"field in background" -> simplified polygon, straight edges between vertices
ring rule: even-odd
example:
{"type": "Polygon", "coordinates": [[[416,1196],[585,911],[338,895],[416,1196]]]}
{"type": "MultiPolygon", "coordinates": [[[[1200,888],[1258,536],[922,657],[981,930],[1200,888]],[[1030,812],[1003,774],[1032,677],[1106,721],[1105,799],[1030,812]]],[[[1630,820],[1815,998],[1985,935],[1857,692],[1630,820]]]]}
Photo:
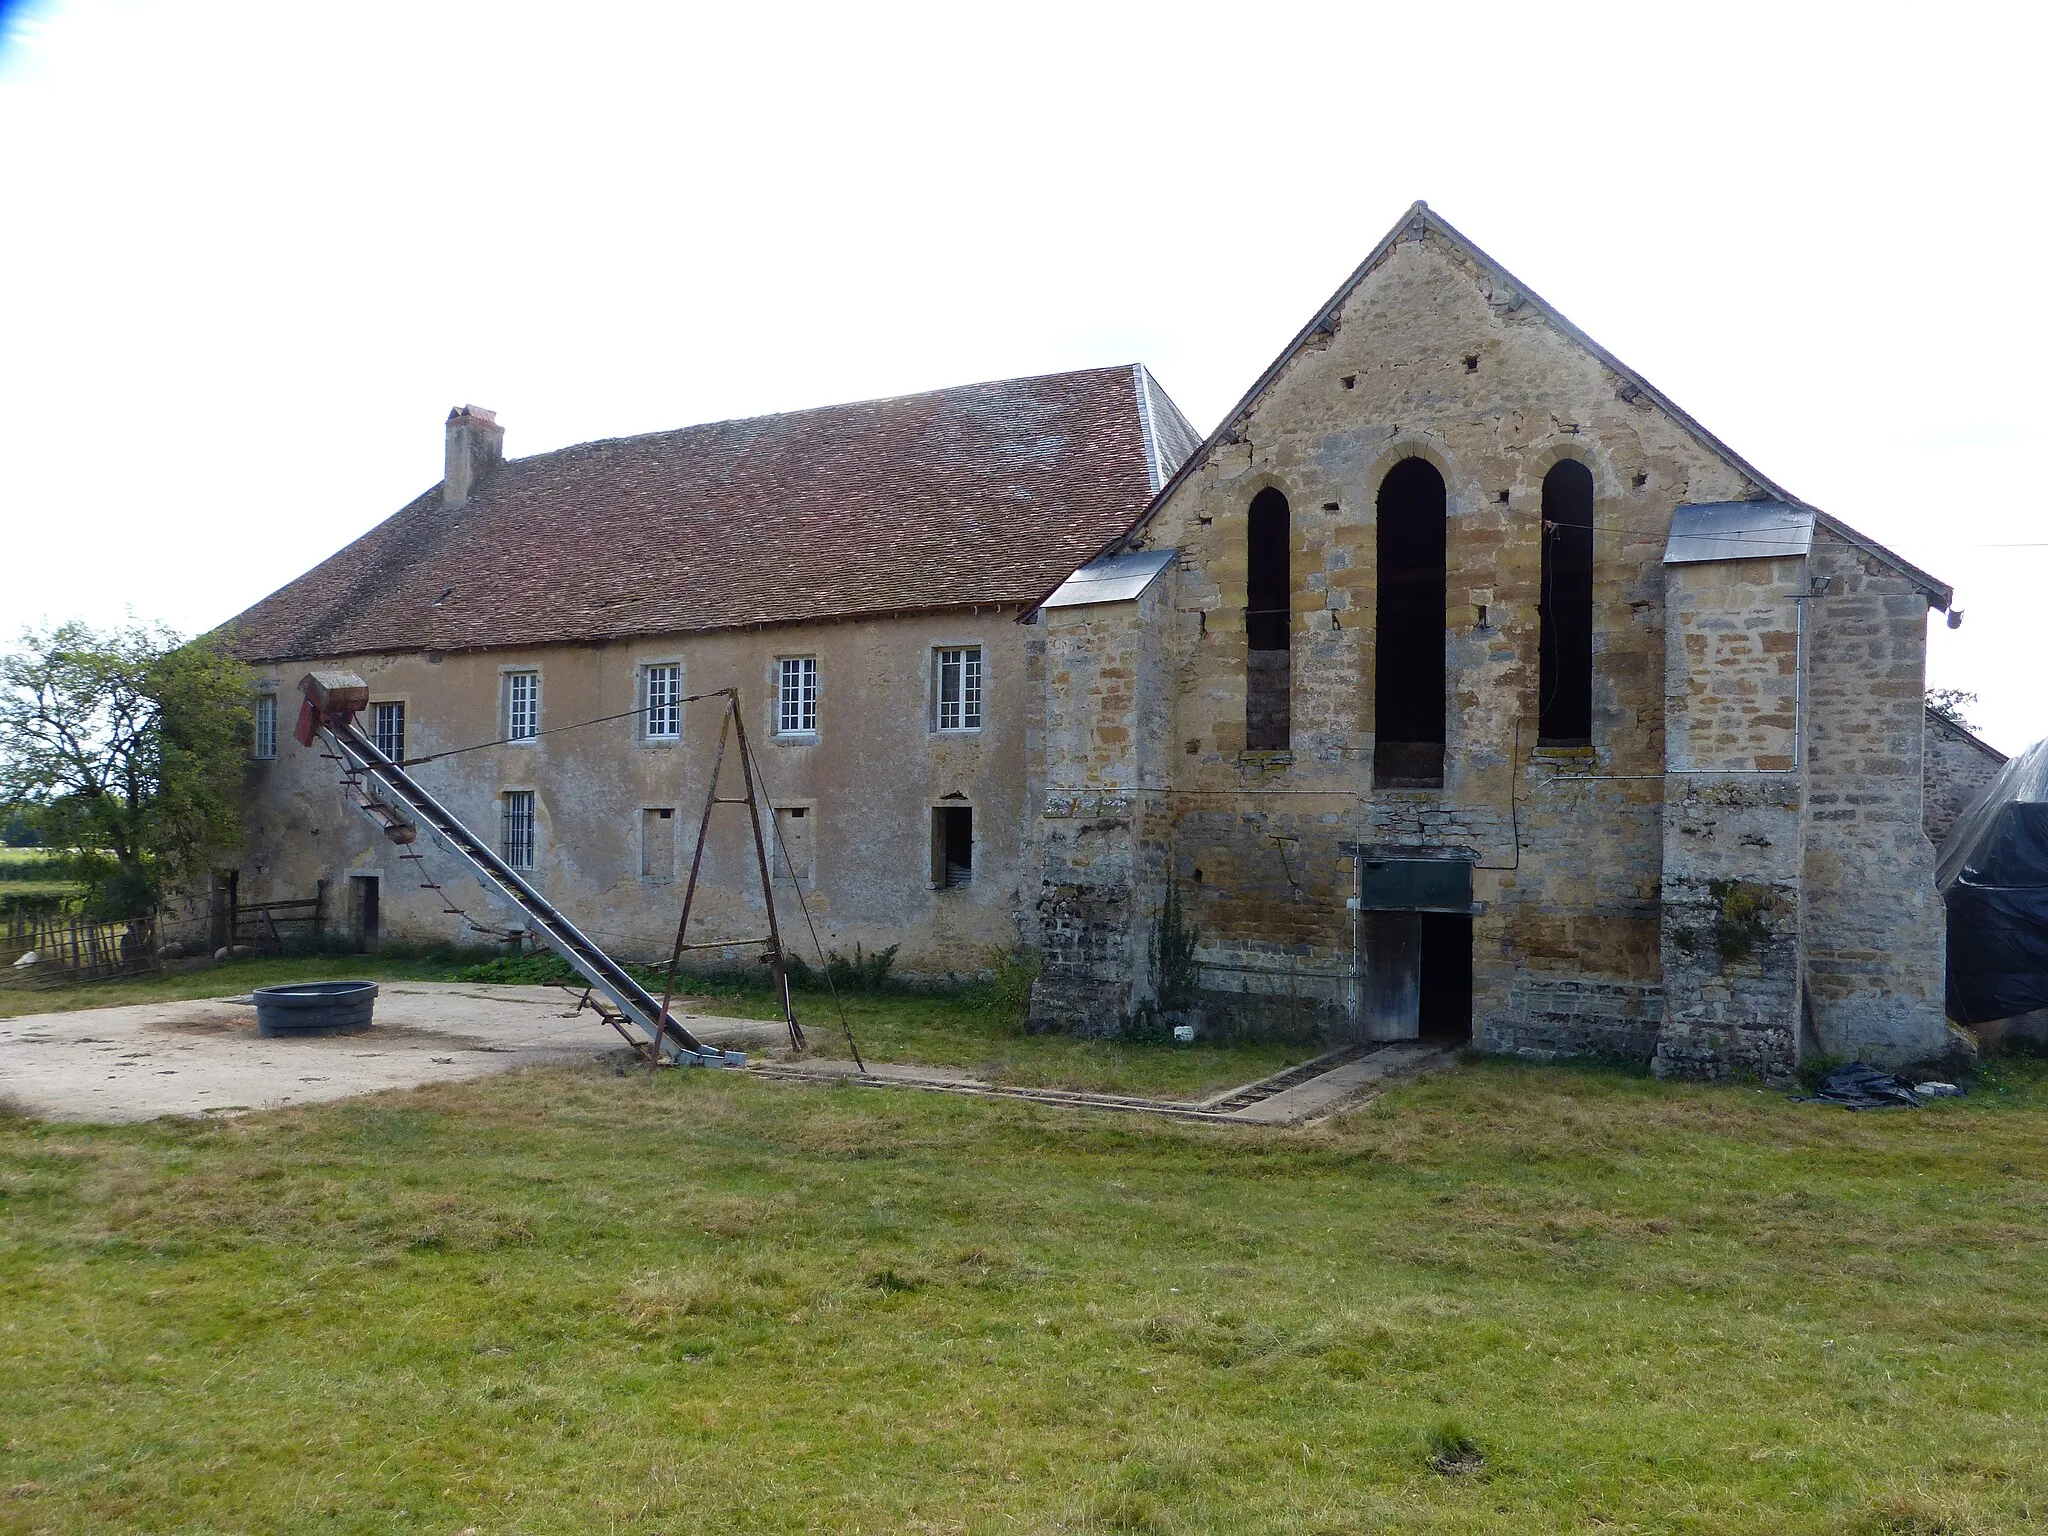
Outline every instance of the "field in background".
{"type": "Polygon", "coordinates": [[[733,1074],[553,1070],[225,1122],[100,1129],[0,1124],[0,1530],[374,1532],[1016,1531],[1989,1533],[2036,1528],[2048,1513],[2048,1365],[2039,1300],[2048,1284],[2048,1075],[2004,1063],[1972,1099],[1861,1117],[1764,1093],[1487,1062],[1409,1086],[1315,1133],[1162,1124],[904,1092],[776,1086],[733,1074]]]}

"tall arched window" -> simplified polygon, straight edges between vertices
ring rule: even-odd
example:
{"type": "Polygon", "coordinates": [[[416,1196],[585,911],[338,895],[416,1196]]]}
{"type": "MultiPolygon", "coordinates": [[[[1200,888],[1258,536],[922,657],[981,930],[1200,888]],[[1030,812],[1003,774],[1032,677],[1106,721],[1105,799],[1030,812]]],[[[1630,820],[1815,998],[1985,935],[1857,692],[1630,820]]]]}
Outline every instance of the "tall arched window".
{"type": "Polygon", "coordinates": [[[1581,463],[1564,459],[1551,468],[1544,479],[1542,495],[1542,556],[1540,614],[1539,743],[1561,745],[1591,744],[1593,590],[1593,529],[1594,483],[1590,471],[1581,463]]]}
{"type": "Polygon", "coordinates": [[[1394,787],[1431,787],[1443,784],[1446,700],[1447,493],[1438,469],[1422,458],[1408,458],[1395,465],[1382,482],[1377,499],[1378,592],[1376,637],[1374,782],[1394,787]]]}
{"type": "Polygon", "coordinates": [[[1251,501],[1247,526],[1247,603],[1245,616],[1248,647],[1246,702],[1246,749],[1252,751],[1285,751],[1290,747],[1291,635],[1290,506],[1284,494],[1269,487],[1251,501]]]}

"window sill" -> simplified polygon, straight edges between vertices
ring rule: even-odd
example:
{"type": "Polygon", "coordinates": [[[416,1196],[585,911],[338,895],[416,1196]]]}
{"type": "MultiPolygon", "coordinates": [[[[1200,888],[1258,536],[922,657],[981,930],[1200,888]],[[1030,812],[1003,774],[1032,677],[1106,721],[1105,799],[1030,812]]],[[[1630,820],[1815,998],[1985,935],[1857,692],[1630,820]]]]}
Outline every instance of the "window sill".
{"type": "Polygon", "coordinates": [[[681,745],[680,737],[661,737],[641,738],[637,744],[644,749],[667,750],[673,750],[681,745]]]}
{"type": "Polygon", "coordinates": [[[795,746],[809,746],[818,744],[821,738],[819,732],[811,731],[809,732],[778,732],[771,735],[771,742],[795,746]]]}

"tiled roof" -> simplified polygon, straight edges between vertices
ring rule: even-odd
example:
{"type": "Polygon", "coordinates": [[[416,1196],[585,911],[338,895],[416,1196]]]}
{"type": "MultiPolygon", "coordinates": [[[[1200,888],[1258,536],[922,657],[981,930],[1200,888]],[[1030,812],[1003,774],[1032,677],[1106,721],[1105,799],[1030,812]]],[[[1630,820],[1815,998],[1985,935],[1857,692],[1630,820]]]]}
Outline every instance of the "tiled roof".
{"type": "Polygon", "coordinates": [[[1151,499],[1163,457],[1169,475],[1187,446],[1160,444],[1150,418],[1182,419],[1142,370],[1126,366],[983,384],[580,445],[498,465],[459,507],[446,505],[438,485],[329,559],[236,619],[237,649],[252,662],[396,651],[506,647],[704,630],[978,604],[1032,603],[1119,534],[1151,499]]]}

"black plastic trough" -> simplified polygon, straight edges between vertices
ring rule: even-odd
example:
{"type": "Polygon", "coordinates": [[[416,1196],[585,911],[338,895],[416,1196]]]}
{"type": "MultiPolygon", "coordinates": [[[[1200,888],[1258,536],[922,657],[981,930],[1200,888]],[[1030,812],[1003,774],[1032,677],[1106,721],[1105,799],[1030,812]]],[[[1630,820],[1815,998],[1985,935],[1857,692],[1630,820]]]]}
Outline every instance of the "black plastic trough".
{"type": "Polygon", "coordinates": [[[342,980],[304,983],[256,989],[253,994],[256,1003],[260,1037],[320,1036],[369,1030],[378,987],[375,982],[342,980]]]}

